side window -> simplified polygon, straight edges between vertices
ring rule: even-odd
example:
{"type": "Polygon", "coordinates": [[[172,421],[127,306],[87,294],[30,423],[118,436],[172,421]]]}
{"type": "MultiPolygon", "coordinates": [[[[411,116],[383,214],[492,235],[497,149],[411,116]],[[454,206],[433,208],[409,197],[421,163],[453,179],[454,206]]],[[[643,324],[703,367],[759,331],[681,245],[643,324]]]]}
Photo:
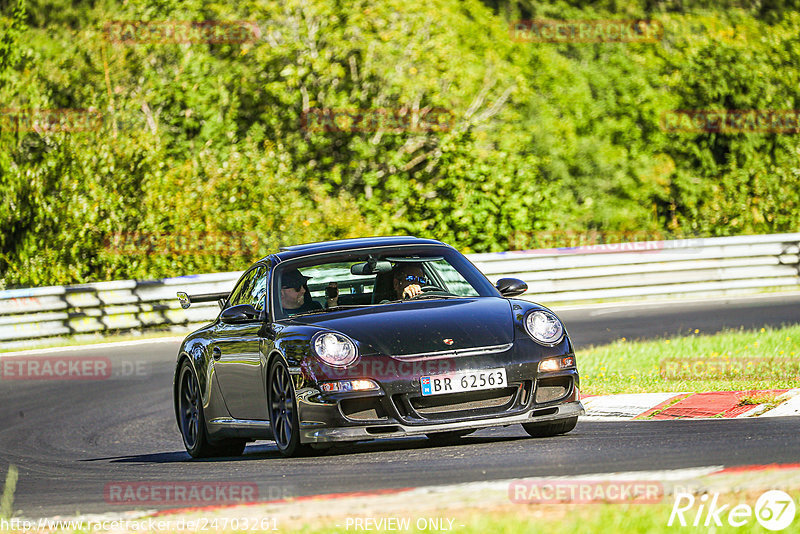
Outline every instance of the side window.
{"type": "Polygon", "coordinates": [[[245,303],[249,303],[249,297],[250,289],[256,274],[259,269],[252,269],[242,278],[234,289],[229,300],[229,305],[232,306],[245,303]]]}
{"type": "Polygon", "coordinates": [[[430,270],[435,274],[434,279],[439,278],[444,285],[444,289],[456,295],[473,297],[479,295],[475,288],[468,282],[464,278],[452,265],[445,260],[441,260],[433,262],[426,262],[426,273],[430,275],[430,270]]]}
{"type": "Polygon", "coordinates": [[[260,311],[264,309],[266,299],[268,272],[265,268],[260,267],[249,289],[249,295],[245,302],[251,304],[255,309],[260,311]]]}

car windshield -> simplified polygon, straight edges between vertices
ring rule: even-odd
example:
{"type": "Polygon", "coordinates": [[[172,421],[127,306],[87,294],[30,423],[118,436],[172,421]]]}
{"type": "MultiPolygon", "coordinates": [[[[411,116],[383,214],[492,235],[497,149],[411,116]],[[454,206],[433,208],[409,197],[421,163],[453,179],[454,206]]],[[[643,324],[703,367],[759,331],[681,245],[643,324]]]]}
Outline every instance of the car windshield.
{"type": "Polygon", "coordinates": [[[494,296],[493,289],[484,276],[461,255],[454,251],[426,254],[400,254],[395,250],[382,253],[373,252],[354,255],[331,257],[313,262],[298,260],[279,265],[276,278],[280,291],[274,294],[280,295],[276,310],[280,318],[304,314],[317,313],[354,307],[379,306],[401,301],[435,299],[470,298],[484,296],[494,296]],[[419,286],[417,293],[412,299],[404,298],[403,291],[409,285],[419,286]]]}

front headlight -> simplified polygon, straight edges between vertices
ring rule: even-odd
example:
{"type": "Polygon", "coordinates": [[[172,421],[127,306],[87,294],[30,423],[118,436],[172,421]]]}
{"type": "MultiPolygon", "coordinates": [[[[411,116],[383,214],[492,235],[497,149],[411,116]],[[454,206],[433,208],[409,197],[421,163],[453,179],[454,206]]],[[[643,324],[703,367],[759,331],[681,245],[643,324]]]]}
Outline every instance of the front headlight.
{"type": "Polygon", "coordinates": [[[318,334],[314,339],[312,343],[314,351],[319,358],[329,365],[336,367],[344,367],[352,363],[357,358],[357,349],[354,343],[350,339],[343,335],[331,332],[318,334]]]}
{"type": "Polygon", "coordinates": [[[537,310],[527,315],[525,319],[525,326],[528,333],[534,340],[541,344],[548,345],[554,345],[561,341],[564,333],[563,327],[559,319],[553,313],[542,310],[537,310]]]}

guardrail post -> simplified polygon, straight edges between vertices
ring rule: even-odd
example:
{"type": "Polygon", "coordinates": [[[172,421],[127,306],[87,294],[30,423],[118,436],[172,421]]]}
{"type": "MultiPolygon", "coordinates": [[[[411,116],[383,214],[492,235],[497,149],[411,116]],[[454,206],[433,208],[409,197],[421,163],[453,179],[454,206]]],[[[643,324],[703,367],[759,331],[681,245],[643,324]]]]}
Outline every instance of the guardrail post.
{"type": "Polygon", "coordinates": [[[793,265],[797,273],[799,280],[800,278],[800,240],[792,242],[784,242],[782,250],[778,258],[779,264],[784,265],[793,265]],[[796,255],[797,259],[794,263],[786,263],[782,260],[783,256],[791,255],[792,254],[796,255]]]}

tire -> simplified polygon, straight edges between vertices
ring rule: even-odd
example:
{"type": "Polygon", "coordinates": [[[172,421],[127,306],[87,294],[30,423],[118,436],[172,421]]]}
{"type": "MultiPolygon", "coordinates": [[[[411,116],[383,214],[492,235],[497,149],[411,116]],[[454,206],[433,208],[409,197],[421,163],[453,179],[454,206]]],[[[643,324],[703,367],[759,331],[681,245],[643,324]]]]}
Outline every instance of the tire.
{"type": "Polygon", "coordinates": [[[425,434],[427,438],[436,444],[440,444],[457,443],[463,437],[476,431],[476,429],[468,429],[464,430],[449,431],[425,434]]]}
{"type": "Polygon", "coordinates": [[[276,358],[270,366],[268,377],[268,405],[270,424],[277,447],[280,453],[286,457],[311,455],[314,449],[309,445],[300,443],[299,421],[294,383],[286,365],[280,358],[276,358]]]}
{"type": "Polygon", "coordinates": [[[221,440],[211,441],[207,434],[199,384],[194,370],[187,360],[183,360],[179,373],[178,405],[179,427],[187,452],[194,458],[218,457],[223,456],[238,456],[242,454],[246,445],[246,440],[221,440]]]}
{"type": "Polygon", "coordinates": [[[532,437],[549,437],[561,434],[567,433],[574,429],[577,423],[578,417],[577,416],[552,422],[540,423],[534,423],[522,424],[523,427],[528,434],[532,437]]]}

